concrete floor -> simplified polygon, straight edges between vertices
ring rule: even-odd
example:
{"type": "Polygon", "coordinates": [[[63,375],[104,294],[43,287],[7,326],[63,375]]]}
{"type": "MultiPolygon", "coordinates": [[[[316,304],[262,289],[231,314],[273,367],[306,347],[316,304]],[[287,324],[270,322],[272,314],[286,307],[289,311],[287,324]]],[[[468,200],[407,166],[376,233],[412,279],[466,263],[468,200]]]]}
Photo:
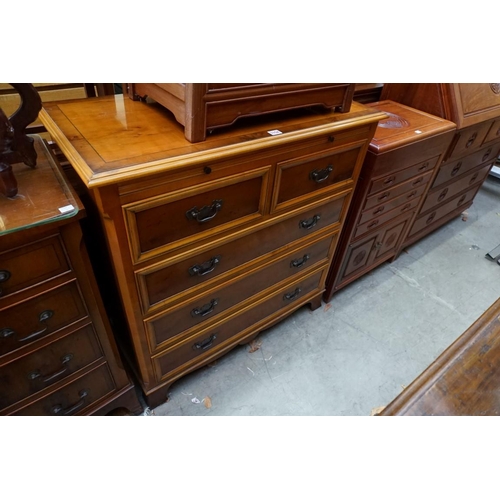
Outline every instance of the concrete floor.
{"type": "Polygon", "coordinates": [[[386,263],[334,295],[331,303],[311,312],[307,306],[300,309],[278,325],[257,336],[262,343],[259,349],[250,354],[248,345],[239,346],[213,364],[186,376],[171,386],[169,401],[155,409],[154,414],[160,416],[189,415],[196,416],[209,415],[242,416],[265,415],[304,415],[357,416],[370,415],[374,408],[385,406],[393,399],[500,296],[500,266],[486,259],[485,254],[500,243],[500,180],[490,176],[479,192],[464,221],[460,216],[407,249],[394,263],[386,263]],[[204,398],[210,398],[211,406],[205,404],[204,398]]]}

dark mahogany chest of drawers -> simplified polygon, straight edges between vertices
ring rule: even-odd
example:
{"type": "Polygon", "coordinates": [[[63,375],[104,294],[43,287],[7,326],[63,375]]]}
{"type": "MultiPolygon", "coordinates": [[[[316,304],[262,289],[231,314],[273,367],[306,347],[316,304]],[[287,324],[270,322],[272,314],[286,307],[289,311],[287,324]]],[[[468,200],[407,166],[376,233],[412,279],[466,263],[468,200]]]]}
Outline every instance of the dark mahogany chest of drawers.
{"type": "Polygon", "coordinates": [[[278,121],[261,120],[212,135],[205,141],[194,145],[185,139],[183,129],[160,107],[116,97],[47,106],[42,113],[43,122],[92,193],[103,224],[128,325],[141,384],[149,404],[154,407],[165,401],[170,385],[181,376],[207,364],[239,344],[245,343],[304,304],[320,306],[326,277],[368,146],[379,120],[386,115],[354,102],[349,113],[300,113],[278,121]],[[124,111],[121,122],[116,120],[117,109],[124,111]]]}
{"type": "Polygon", "coordinates": [[[82,240],[79,221],[84,215],[80,203],[67,187],[47,147],[39,137],[35,136],[38,168],[32,169],[21,165],[15,166],[18,183],[18,195],[12,199],[0,198],[0,219],[2,224],[0,239],[0,415],[102,415],[122,407],[132,413],[140,413],[142,409],[132,384],[121,363],[100,298],[82,240]]]}
{"type": "Polygon", "coordinates": [[[391,101],[382,101],[370,105],[388,114],[388,118],[380,122],[368,150],[348,216],[348,220],[335,254],[327,281],[325,299],[329,302],[333,293],[383,262],[398,256],[407,234],[424,199],[441,160],[451,141],[456,127],[448,121],[391,101]]]}

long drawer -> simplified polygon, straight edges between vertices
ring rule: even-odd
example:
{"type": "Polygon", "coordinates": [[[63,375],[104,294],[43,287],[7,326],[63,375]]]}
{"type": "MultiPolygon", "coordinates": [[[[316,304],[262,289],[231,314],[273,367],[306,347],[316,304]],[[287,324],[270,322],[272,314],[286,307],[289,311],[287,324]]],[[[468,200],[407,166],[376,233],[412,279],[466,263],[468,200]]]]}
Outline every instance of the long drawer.
{"type": "Polygon", "coordinates": [[[0,368],[0,410],[27,397],[37,393],[90,364],[103,355],[92,325],[88,325],[82,329],[58,340],[36,351],[0,368]]]}
{"type": "Polygon", "coordinates": [[[179,294],[190,295],[206,288],[214,281],[218,282],[223,278],[228,279],[231,273],[240,266],[260,258],[266,254],[287,246],[300,239],[326,229],[330,226],[338,225],[347,200],[345,194],[335,199],[299,214],[266,227],[257,232],[248,235],[169,265],[162,264],[138,271],[136,277],[141,296],[143,311],[146,315],[153,307],[157,307],[179,294]]]}
{"type": "Polygon", "coordinates": [[[320,271],[277,292],[262,302],[254,306],[249,306],[246,310],[211,328],[205,330],[201,333],[166,351],[153,359],[158,382],[165,378],[175,370],[184,365],[197,363],[202,359],[210,357],[213,353],[217,353],[237,335],[241,337],[250,325],[256,325],[267,317],[278,312],[283,309],[289,308],[301,303],[302,298],[315,291],[321,294],[324,271],[320,271]]]}
{"type": "Polygon", "coordinates": [[[211,322],[217,318],[225,311],[235,306],[244,307],[247,300],[271,286],[291,278],[301,272],[311,268],[319,263],[327,264],[332,246],[336,241],[336,236],[329,236],[304,247],[299,248],[282,256],[278,261],[272,254],[269,258],[275,260],[268,265],[264,264],[254,272],[246,270],[245,275],[241,280],[237,276],[204,294],[189,300],[178,306],[152,318],[146,320],[146,328],[149,333],[151,347],[153,352],[165,342],[186,330],[190,330],[207,321],[211,322]]]}

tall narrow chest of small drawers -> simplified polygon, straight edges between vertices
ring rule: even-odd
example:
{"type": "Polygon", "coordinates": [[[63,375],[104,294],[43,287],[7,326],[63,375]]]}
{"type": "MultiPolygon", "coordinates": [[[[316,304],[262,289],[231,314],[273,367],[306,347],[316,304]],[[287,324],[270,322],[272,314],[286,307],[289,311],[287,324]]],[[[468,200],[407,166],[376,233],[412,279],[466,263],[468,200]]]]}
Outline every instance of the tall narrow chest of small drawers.
{"type": "Polygon", "coordinates": [[[84,214],[78,199],[74,196],[59,172],[48,148],[39,136],[34,136],[37,155],[37,167],[32,169],[23,165],[15,165],[18,193],[14,198],[0,197],[0,415],[33,416],[68,415],[104,415],[114,410],[125,409],[132,414],[142,411],[135,389],[122,365],[99,295],[82,239],[79,221],[84,214]]]}
{"type": "Polygon", "coordinates": [[[349,113],[315,113],[299,110],[284,117],[258,118],[218,132],[202,143],[192,144],[185,139],[183,129],[164,108],[116,96],[79,102],[50,104],[41,113],[42,121],[87,187],[100,215],[130,333],[137,370],[148,403],[154,407],[163,402],[173,381],[250,339],[304,304],[319,307],[326,276],[370,139],[384,114],[354,102],[349,113]]]}

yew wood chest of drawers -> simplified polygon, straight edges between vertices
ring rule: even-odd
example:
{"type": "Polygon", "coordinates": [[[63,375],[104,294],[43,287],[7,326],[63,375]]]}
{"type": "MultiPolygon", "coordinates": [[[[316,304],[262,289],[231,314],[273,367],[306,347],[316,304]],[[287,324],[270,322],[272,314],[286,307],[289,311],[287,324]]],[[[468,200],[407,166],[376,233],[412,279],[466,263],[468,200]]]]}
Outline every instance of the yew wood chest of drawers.
{"type": "Polygon", "coordinates": [[[368,104],[386,113],[389,117],[380,122],[370,145],[353,198],[347,221],[334,257],[326,285],[325,300],[330,300],[334,292],[348,284],[383,262],[395,257],[399,254],[407,234],[424,199],[443,156],[452,140],[456,126],[451,122],[391,101],[368,104]]]}
{"type": "Polygon", "coordinates": [[[468,84],[385,84],[382,93],[382,97],[400,102],[454,122],[458,126],[455,134],[442,160],[427,196],[422,205],[403,245],[405,248],[458,215],[472,205],[474,197],[486,178],[500,151],[500,84],[470,83],[468,84]]]}
{"type": "Polygon", "coordinates": [[[214,133],[203,143],[193,144],[185,139],[183,129],[163,107],[117,97],[49,105],[43,110],[41,119],[90,191],[102,221],[128,325],[139,377],[149,405],[156,406],[166,400],[169,386],[181,376],[212,361],[238,344],[244,343],[304,304],[319,307],[326,277],[367,148],[382,112],[354,103],[349,113],[308,113],[300,110],[277,122],[264,117],[214,133]]]}
{"type": "Polygon", "coordinates": [[[83,208],[67,186],[47,146],[38,136],[34,136],[37,155],[37,166],[34,170],[22,165],[14,166],[18,183],[18,195],[12,199],[0,197],[0,415],[103,415],[120,407],[137,414],[142,410],[135,389],[122,365],[101,301],[82,239],[79,221],[84,215],[83,208]]]}
{"type": "Polygon", "coordinates": [[[191,142],[199,142],[205,140],[206,134],[216,128],[230,125],[239,118],[303,107],[319,106],[344,112],[349,112],[356,84],[341,83],[171,83],[127,83],[127,92],[132,99],[150,97],[170,110],[174,115],[177,121],[185,126],[185,137],[191,142]]]}

